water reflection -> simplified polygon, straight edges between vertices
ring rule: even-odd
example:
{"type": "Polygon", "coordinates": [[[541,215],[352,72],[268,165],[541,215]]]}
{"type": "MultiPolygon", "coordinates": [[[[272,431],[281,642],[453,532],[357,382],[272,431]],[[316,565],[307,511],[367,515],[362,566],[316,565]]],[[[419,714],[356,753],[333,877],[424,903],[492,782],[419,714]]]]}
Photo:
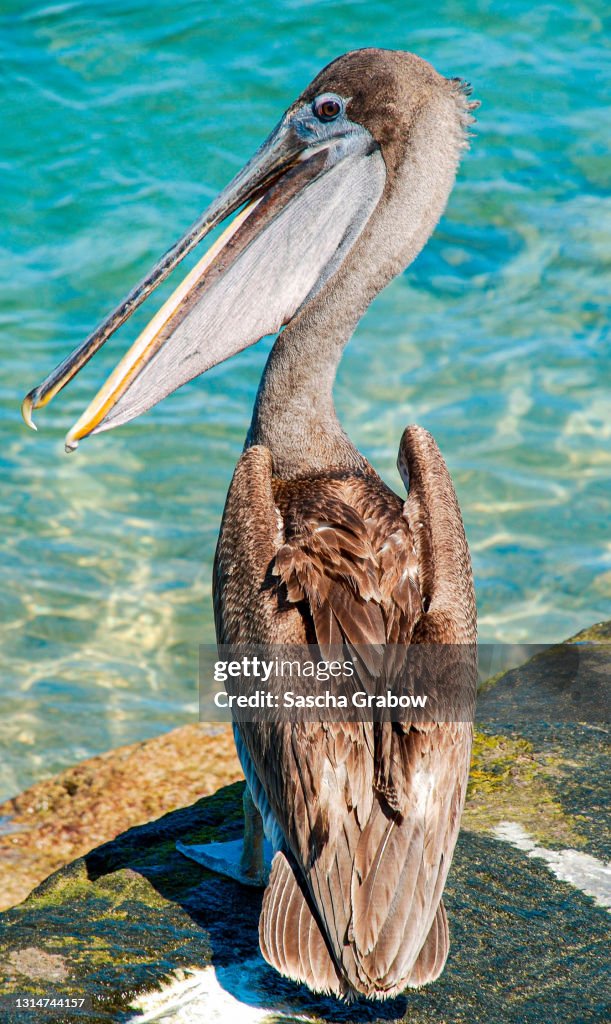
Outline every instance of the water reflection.
{"type": "Polygon", "coordinates": [[[127,9],[114,1],[78,6],[5,5],[0,43],[5,74],[3,102],[22,129],[5,141],[5,230],[0,260],[4,289],[1,318],[0,446],[0,640],[3,654],[0,792],[8,793],[78,757],[161,731],[197,713],[197,644],[213,639],[210,597],[211,562],[224,495],[245,434],[267,342],[185,388],[139,422],[89,442],[73,457],[64,457],[60,440],[148,314],[142,313],[40,419],[36,438],[20,425],[20,396],[83,336],[234,173],[314,71],[338,51],[372,42],[415,49],[447,73],[469,76],[483,102],[476,139],[439,230],[414,267],[377,299],[350,346],[338,380],[337,403],[346,428],[392,486],[400,487],[393,463],[404,425],[418,421],[434,433],[454,475],[473,554],[483,639],[538,643],[554,641],[607,614],[610,577],[604,484],[609,469],[609,420],[603,392],[606,289],[600,269],[608,236],[600,110],[605,101],[599,4],[532,7],[449,2],[434,10],[396,2],[262,6],[251,16],[234,0],[214,9],[136,1],[127,9]]]}

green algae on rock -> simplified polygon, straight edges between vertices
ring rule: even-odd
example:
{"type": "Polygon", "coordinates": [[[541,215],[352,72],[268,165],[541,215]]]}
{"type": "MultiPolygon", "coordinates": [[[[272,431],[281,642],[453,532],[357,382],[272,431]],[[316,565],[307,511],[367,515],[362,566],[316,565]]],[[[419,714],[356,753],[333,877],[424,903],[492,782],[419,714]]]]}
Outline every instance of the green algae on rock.
{"type": "MultiPolygon", "coordinates": [[[[259,958],[254,966],[261,894],[211,874],[178,854],[173,843],[232,838],[241,832],[241,784],[236,784],[187,808],[129,832],[56,873],[19,906],[1,915],[0,954],[6,995],[71,994],[87,998],[86,1008],[63,1018],[38,1012],[35,1021],[85,1020],[95,1024],[138,1019],[129,1007],[138,996],[163,986],[182,969],[200,969],[214,961],[220,983],[231,987],[243,964],[251,965],[250,1005],[269,1009],[271,1020],[303,1018],[343,1022],[405,1020],[417,1024],[501,1021],[525,1024],[604,1021],[603,1005],[597,1002],[605,970],[608,916],[577,890],[554,879],[545,867],[491,837],[462,832],[445,894],[453,939],[448,968],[436,984],[388,1003],[344,1005],[317,997],[280,977],[259,958]],[[65,976],[61,983],[43,979],[38,964],[60,964],[65,976]]],[[[7,1024],[25,1019],[9,1010],[7,1024]]]]}
{"type": "Polygon", "coordinates": [[[50,779],[42,780],[24,792],[0,805],[0,911],[21,901],[34,887],[55,870],[130,828],[192,803],[199,798],[214,793],[220,786],[243,778],[230,726],[192,723],[146,741],[119,748],[79,763],[50,779]]]}
{"type": "MultiPolygon", "coordinates": [[[[64,1017],[36,1010],[36,1024],[57,1021],[119,1022],[138,1021],[134,1002],[189,971],[214,970],[217,982],[243,1006],[246,1022],[252,1010],[272,1021],[303,1019],[340,1022],[409,1021],[413,1024],[506,1024],[601,1024],[609,1018],[605,989],[607,962],[608,914],[574,886],[556,879],[544,864],[489,834],[503,820],[517,823],[547,846],[574,847],[605,855],[604,822],[609,813],[604,794],[606,730],[580,723],[550,725],[534,722],[519,730],[512,726],[477,729],[468,805],[445,893],[453,945],[446,970],[434,985],[380,1005],[358,1001],[350,1006],[316,996],[276,974],[257,953],[257,928],[261,894],[208,872],[176,851],[176,840],[191,843],[238,838],[242,829],[241,783],[233,784],[187,807],[130,830],[49,876],[24,902],[0,915],[0,972],[6,1024],[17,1024],[28,1018],[11,1007],[10,996],[71,995],[85,998],[85,1005],[64,1017]]],[[[541,666],[521,667],[522,685],[530,686],[541,666]]],[[[597,639],[608,635],[597,626],[597,639]]],[[[493,689],[503,690],[502,677],[493,689]]]]}
{"type": "Polygon", "coordinates": [[[199,842],[241,826],[241,784],[224,788],[214,796],[127,833],[51,875],[19,906],[1,914],[0,959],[3,995],[50,995],[50,982],[41,983],[36,954],[41,964],[50,956],[61,958],[66,972],[60,992],[86,997],[91,1009],[70,1012],[80,1019],[117,1020],[117,1012],[125,1012],[137,994],[159,984],[177,968],[209,963],[211,953],[208,936],[188,907],[188,899],[201,881],[203,872],[175,851],[176,838],[199,842]],[[30,955],[24,967],[22,951],[28,947],[30,955]]]}

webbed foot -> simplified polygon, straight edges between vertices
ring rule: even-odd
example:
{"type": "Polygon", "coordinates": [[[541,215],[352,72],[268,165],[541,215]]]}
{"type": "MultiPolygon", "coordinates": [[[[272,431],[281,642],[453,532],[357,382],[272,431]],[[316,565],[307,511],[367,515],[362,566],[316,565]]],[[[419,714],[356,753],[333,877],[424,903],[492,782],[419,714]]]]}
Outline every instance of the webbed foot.
{"type": "Polygon", "coordinates": [[[189,845],[177,841],[176,847],[179,852],[214,872],[228,876],[245,885],[265,888],[268,882],[273,854],[272,845],[264,837],[262,817],[253,802],[247,787],[243,796],[244,818],[244,840],[189,845]]]}

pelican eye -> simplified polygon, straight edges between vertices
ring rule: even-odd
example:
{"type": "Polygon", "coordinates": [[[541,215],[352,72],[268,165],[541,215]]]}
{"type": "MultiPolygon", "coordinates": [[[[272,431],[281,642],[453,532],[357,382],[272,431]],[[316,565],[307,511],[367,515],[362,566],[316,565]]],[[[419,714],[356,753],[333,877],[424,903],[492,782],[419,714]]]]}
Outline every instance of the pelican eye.
{"type": "Polygon", "coordinates": [[[313,103],[313,109],[314,113],[318,119],[324,122],[331,121],[338,117],[343,110],[343,103],[341,99],[333,94],[323,94],[315,99],[313,103]]]}

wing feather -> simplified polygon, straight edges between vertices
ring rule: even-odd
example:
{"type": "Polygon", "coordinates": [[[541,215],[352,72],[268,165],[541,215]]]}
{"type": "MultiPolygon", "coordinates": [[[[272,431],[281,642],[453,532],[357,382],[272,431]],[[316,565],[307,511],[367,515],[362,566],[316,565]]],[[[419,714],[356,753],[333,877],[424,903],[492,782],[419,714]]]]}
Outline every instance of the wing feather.
{"type": "MultiPolygon", "coordinates": [[[[396,994],[407,985],[421,985],[439,975],[448,954],[448,928],[441,897],[458,830],[468,771],[471,726],[447,723],[419,727],[409,723],[241,723],[239,748],[256,801],[282,837],[285,851],[276,854],[262,912],[259,936],[264,957],[281,971],[317,990],[340,995],[355,991],[381,999],[396,994]]],[[[401,442],[400,467],[410,491],[405,504],[372,471],[332,473],[290,481],[273,479],[270,454],[264,449],[249,449],[241,458],[228,500],[215,575],[220,635],[235,641],[317,643],[323,656],[342,645],[357,653],[358,671],[370,682],[382,670],[375,650],[396,643],[399,661],[383,670],[391,674],[400,667],[401,645],[427,641],[468,642],[473,638],[475,617],[468,554],[455,495],[443,461],[430,434],[410,427],[401,442]],[[232,565],[247,567],[248,576],[230,571],[232,565]],[[236,608],[245,613],[246,634],[236,608]]]]}

